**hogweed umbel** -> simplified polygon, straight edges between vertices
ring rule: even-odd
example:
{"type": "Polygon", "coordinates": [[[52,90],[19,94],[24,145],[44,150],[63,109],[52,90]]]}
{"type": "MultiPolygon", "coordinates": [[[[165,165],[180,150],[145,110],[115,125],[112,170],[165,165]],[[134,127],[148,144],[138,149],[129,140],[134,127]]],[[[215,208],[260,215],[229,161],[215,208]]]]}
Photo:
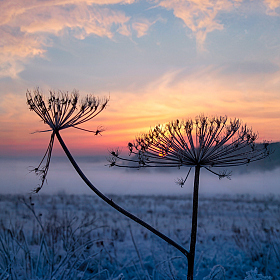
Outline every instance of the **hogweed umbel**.
{"type": "Polygon", "coordinates": [[[50,141],[47,150],[38,166],[38,167],[32,169],[36,174],[40,176],[41,184],[33,191],[37,193],[43,187],[49,168],[55,136],[61,130],[68,128],[74,128],[94,133],[96,135],[101,133],[103,129],[99,127],[94,131],[86,130],[78,126],[92,119],[105,109],[108,102],[108,98],[100,99],[92,95],[86,96],[79,104],[79,94],[77,90],[73,90],[71,94],[60,91],[59,92],[51,91],[49,97],[45,98],[40,92],[38,87],[33,93],[28,90],[26,94],[28,106],[30,110],[35,112],[43,121],[43,122],[49,126],[49,130],[36,131],[39,132],[46,132],[50,131],[52,132],[50,141]]]}
{"type": "Polygon", "coordinates": [[[224,168],[242,165],[265,158],[269,155],[268,143],[256,144],[259,135],[246,125],[242,125],[240,119],[236,119],[228,121],[227,117],[217,117],[209,118],[202,115],[192,120],[182,121],[176,120],[163,125],[157,125],[147,133],[137,137],[133,143],[128,143],[129,155],[134,157],[128,158],[123,158],[113,150],[111,153],[111,160],[115,166],[134,168],[149,167],[180,167],[185,166],[191,168],[197,166],[204,168],[222,178],[231,175],[223,171],[219,173],[213,172],[214,167],[224,168]],[[129,165],[118,164],[118,162],[129,162],[129,165]]]}
{"type": "Polygon", "coordinates": [[[214,171],[215,168],[225,168],[243,165],[266,158],[271,152],[268,148],[269,143],[255,144],[259,134],[253,132],[247,125],[243,125],[239,119],[228,120],[225,116],[208,118],[202,114],[193,120],[191,119],[184,121],[175,120],[164,125],[157,125],[148,132],[136,138],[134,142],[128,142],[129,157],[122,157],[119,152],[111,150],[110,166],[115,166],[131,168],[166,167],[188,167],[189,169],[185,178],[178,179],[176,183],[182,187],[185,183],[193,167],[195,170],[193,196],[192,226],[191,235],[190,248],[187,255],[188,263],[188,280],[193,280],[195,250],[197,229],[198,195],[200,171],[202,167],[221,178],[225,177],[230,178],[231,173],[223,169],[221,172],[214,171]]]}

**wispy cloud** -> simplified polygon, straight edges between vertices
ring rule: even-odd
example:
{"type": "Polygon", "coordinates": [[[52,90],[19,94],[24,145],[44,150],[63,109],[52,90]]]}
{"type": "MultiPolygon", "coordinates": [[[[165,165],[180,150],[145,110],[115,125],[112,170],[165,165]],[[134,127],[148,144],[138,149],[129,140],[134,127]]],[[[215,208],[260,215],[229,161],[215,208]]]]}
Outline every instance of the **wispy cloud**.
{"type": "MultiPolygon", "coordinates": [[[[279,87],[280,83],[279,72],[276,68],[270,71],[264,73],[247,71],[247,75],[220,75],[225,66],[207,66],[209,67],[199,69],[192,73],[184,73],[183,70],[170,72],[146,86],[142,91],[141,99],[137,94],[126,95],[122,100],[121,95],[114,102],[122,108],[126,108],[126,114],[132,118],[127,119],[125,124],[122,119],[117,126],[118,128],[127,126],[128,130],[121,132],[128,137],[134,137],[128,122],[131,121],[135,127],[143,127],[143,131],[148,130],[150,125],[151,126],[177,118],[183,118],[194,117],[200,113],[204,113],[208,115],[223,114],[231,118],[238,117],[252,126],[258,131],[262,132],[262,137],[269,139],[278,139],[277,132],[280,128],[279,120],[280,116],[279,107],[280,102],[279,93],[279,87]],[[271,127],[276,128],[271,131],[271,127]],[[179,80],[176,78],[181,75],[179,80]],[[126,100],[130,100],[129,104],[126,100]]],[[[118,120],[118,113],[114,112],[117,122],[118,120]]]]}
{"type": "Polygon", "coordinates": [[[266,4],[268,8],[267,12],[269,13],[267,14],[274,15],[280,15],[278,14],[277,14],[276,9],[280,7],[280,0],[264,0],[265,5],[266,4]]]}
{"type": "Polygon", "coordinates": [[[196,38],[197,46],[198,50],[204,50],[204,44],[207,34],[215,30],[223,30],[223,24],[218,21],[216,17],[219,12],[223,12],[230,11],[234,6],[243,0],[235,0],[231,1],[227,0],[187,0],[158,0],[158,5],[165,8],[169,10],[173,10],[174,15],[178,18],[182,19],[188,28],[192,31],[196,38]]]}
{"type": "MultiPolygon", "coordinates": [[[[124,12],[121,8],[125,5],[130,5],[140,1],[134,0],[50,0],[46,1],[36,0],[28,0],[24,1],[20,0],[2,0],[0,3],[0,62],[0,77],[7,76],[15,78],[24,68],[24,64],[31,58],[39,56],[44,56],[48,47],[52,46],[51,36],[57,36],[68,35],[80,40],[82,40],[89,36],[107,37],[114,40],[116,33],[129,38],[135,34],[139,38],[149,34],[149,30],[154,23],[161,17],[159,8],[157,19],[152,19],[144,13],[140,14],[127,15],[128,11],[124,12]]],[[[182,20],[185,25],[196,39],[198,50],[205,50],[205,41],[208,34],[216,30],[224,30],[223,22],[219,20],[220,13],[227,13],[233,10],[236,6],[241,4],[244,0],[149,0],[146,4],[168,10],[172,11],[174,16],[182,20]]],[[[260,0],[260,2],[265,4],[267,8],[267,14],[272,15],[277,15],[280,5],[280,0],[260,0]]]]}
{"type": "Polygon", "coordinates": [[[45,54],[45,47],[51,43],[47,39],[50,34],[55,35],[61,35],[70,30],[71,35],[79,39],[83,39],[90,35],[113,38],[115,32],[128,36],[131,35],[126,26],[130,18],[126,16],[124,12],[111,9],[106,5],[111,4],[130,4],[134,2],[133,0],[109,0],[105,1],[97,0],[87,0],[83,1],[73,0],[47,1],[30,0],[28,1],[11,1],[5,0],[0,3],[1,14],[0,17],[0,34],[1,38],[0,49],[0,62],[1,66],[0,71],[0,76],[7,76],[16,77],[19,72],[23,69],[23,64],[27,58],[45,54]],[[115,31],[112,31],[113,27],[117,27],[115,31]]]}
{"type": "Polygon", "coordinates": [[[69,7],[57,6],[52,7],[51,10],[47,10],[39,11],[30,18],[30,14],[26,14],[19,19],[21,23],[20,31],[31,34],[43,32],[58,35],[66,29],[72,30],[75,37],[82,39],[92,34],[102,37],[112,38],[113,34],[111,30],[113,24],[120,25],[120,26],[126,23],[129,19],[124,13],[111,10],[107,8],[103,8],[83,5],[69,7]]]}
{"type": "Polygon", "coordinates": [[[147,34],[148,31],[151,26],[157,22],[157,20],[153,21],[149,21],[148,19],[140,19],[136,21],[135,20],[132,24],[132,28],[137,32],[137,37],[139,38],[147,34]]]}
{"type": "Polygon", "coordinates": [[[16,79],[17,74],[23,69],[22,62],[25,62],[28,58],[36,56],[42,56],[46,51],[41,47],[46,44],[45,38],[38,36],[33,36],[28,34],[24,34],[15,30],[6,28],[0,28],[0,35],[1,39],[0,48],[0,76],[8,76],[16,79]]]}

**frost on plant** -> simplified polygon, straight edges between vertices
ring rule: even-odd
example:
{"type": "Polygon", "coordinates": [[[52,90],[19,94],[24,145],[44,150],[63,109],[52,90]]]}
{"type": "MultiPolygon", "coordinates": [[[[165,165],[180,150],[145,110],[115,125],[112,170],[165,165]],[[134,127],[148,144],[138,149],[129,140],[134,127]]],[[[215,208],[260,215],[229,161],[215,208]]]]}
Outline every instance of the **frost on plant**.
{"type": "Polygon", "coordinates": [[[213,267],[209,275],[203,278],[203,280],[225,280],[225,271],[224,267],[220,266],[221,265],[217,265],[213,267]]]}
{"type": "Polygon", "coordinates": [[[263,276],[262,274],[258,274],[257,268],[255,268],[255,269],[245,273],[247,274],[247,275],[245,279],[243,280],[272,280],[272,277],[268,276],[263,276]]]}

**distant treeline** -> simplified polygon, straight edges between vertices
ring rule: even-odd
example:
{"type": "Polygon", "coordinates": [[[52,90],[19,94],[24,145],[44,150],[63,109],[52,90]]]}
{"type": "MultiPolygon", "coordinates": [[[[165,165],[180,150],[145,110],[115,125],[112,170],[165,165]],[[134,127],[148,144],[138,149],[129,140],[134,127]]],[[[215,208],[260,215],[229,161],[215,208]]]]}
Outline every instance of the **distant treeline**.
{"type": "MultiPolygon", "coordinates": [[[[250,163],[251,164],[236,167],[229,168],[235,173],[246,173],[262,171],[271,171],[275,169],[280,167],[280,142],[271,143],[268,147],[272,151],[271,155],[263,160],[250,163]]],[[[107,160],[109,156],[107,153],[103,155],[99,155],[93,156],[95,155],[85,156],[77,156],[75,157],[78,162],[92,163],[104,165],[110,164],[107,160]]],[[[173,172],[174,168],[157,167],[159,168],[146,169],[144,168],[136,169],[132,169],[122,168],[129,172],[149,172],[147,173],[154,172],[173,172]]],[[[64,156],[54,156],[54,161],[67,162],[67,158],[64,156]]],[[[122,152],[122,154],[127,155],[128,151],[127,152],[125,148],[122,152]]],[[[220,168],[215,169],[218,171],[220,168]]],[[[109,171],[109,166],[108,169],[109,171]]]]}
{"type": "Polygon", "coordinates": [[[245,173],[259,171],[271,171],[275,169],[280,167],[280,142],[274,142],[276,143],[271,143],[268,147],[272,152],[270,156],[260,161],[254,162],[244,166],[236,167],[232,170],[239,173],[245,173]]]}

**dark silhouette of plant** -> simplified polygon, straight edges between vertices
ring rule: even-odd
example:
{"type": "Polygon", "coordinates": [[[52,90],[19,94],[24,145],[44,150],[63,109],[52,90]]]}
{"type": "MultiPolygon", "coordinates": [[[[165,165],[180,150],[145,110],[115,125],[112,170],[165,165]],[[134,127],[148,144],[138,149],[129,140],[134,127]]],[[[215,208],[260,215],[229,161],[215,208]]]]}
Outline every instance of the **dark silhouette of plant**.
{"type": "Polygon", "coordinates": [[[115,166],[133,168],[160,167],[175,167],[179,168],[185,166],[190,168],[187,173],[187,176],[178,180],[177,183],[182,187],[186,181],[192,167],[195,168],[193,196],[192,224],[191,235],[190,248],[186,256],[188,260],[188,280],[193,280],[197,225],[198,201],[199,180],[201,168],[204,168],[221,178],[230,176],[230,172],[224,171],[218,173],[212,169],[217,167],[224,168],[248,164],[251,162],[257,161],[267,157],[270,153],[267,142],[260,144],[256,144],[258,135],[245,125],[238,119],[228,121],[226,117],[217,117],[209,118],[201,115],[193,120],[181,121],[177,120],[163,125],[158,125],[147,133],[140,136],[132,143],[128,143],[128,146],[130,158],[124,158],[120,156],[119,150],[111,151],[110,166],[115,166]]]}
{"type": "Polygon", "coordinates": [[[74,90],[70,95],[67,93],[50,91],[50,96],[46,101],[37,87],[33,94],[28,90],[26,94],[27,98],[27,103],[31,111],[34,111],[51,129],[40,131],[37,132],[46,132],[50,131],[52,132],[50,141],[46,152],[44,155],[42,160],[38,166],[32,170],[38,175],[40,176],[41,182],[40,186],[35,190],[36,194],[43,187],[49,168],[51,158],[55,135],[60,139],[59,131],[70,127],[94,133],[96,135],[100,134],[103,130],[100,126],[96,131],[92,131],[81,128],[77,126],[90,120],[104,110],[108,102],[108,99],[101,100],[93,96],[89,95],[79,104],[78,103],[79,96],[78,91],[74,90]]]}
{"type": "Polygon", "coordinates": [[[96,131],[79,128],[78,125],[90,120],[104,110],[108,102],[108,99],[101,100],[93,96],[87,96],[79,105],[78,102],[79,97],[77,91],[73,91],[71,95],[67,93],[57,92],[50,92],[50,97],[45,99],[38,89],[35,89],[33,93],[27,90],[27,103],[31,111],[33,111],[49,126],[49,130],[39,131],[39,132],[51,131],[51,138],[46,152],[37,168],[32,169],[36,174],[40,176],[41,182],[38,188],[33,191],[37,193],[40,191],[44,184],[49,168],[55,136],[56,136],[66,155],[81,178],[90,188],[93,191],[108,204],[121,213],[149,230],[176,248],[186,256],[189,254],[187,250],[177,243],[145,222],[121,207],[98,190],[88,179],[79,167],[64,142],[60,134],[60,130],[65,129],[70,127],[93,133],[97,135],[103,131],[102,127],[98,127],[96,131]]]}

